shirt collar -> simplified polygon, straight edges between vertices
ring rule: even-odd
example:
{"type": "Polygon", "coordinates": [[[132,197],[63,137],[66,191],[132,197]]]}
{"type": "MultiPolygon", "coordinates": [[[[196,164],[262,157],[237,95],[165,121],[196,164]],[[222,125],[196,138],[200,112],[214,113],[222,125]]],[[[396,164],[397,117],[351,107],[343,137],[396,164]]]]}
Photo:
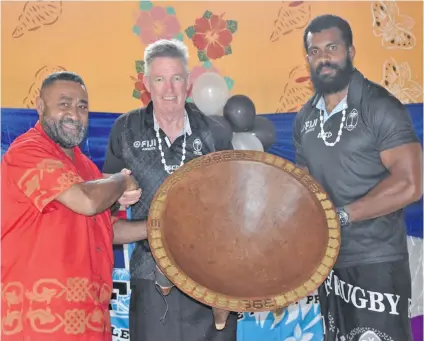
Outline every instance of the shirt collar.
{"type": "MultiPolygon", "coordinates": [[[[186,103],[185,105],[186,121],[185,121],[188,137],[192,134],[193,130],[197,130],[197,126],[195,120],[195,119],[192,115],[193,108],[191,107],[189,103],[186,103]],[[193,119],[190,123],[190,116],[193,119]]],[[[145,119],[146,121],[147,127],[149,128],[154,127],[152,128],[157,129],[157,126],[154,121],[153,114],[153,102],[151,101],[147,106],[145,111],[146,115],[145,119]]]]}
{"type": "MultiPolygon", "coordinates": [[[[334,114],[335,113],[342,111],[347,103],[347,94],[337,105],[332,111],[332,112],[328,114],[330,116],[334,114]]],[[[323,112],[327,113],[326,107],[325,105],[325,101],[323,96],[321,96],[316,104],[316,108],[323,111],[323,112]]]]}
{"type": "MultiPolygon", "coordinates": [[[[192,133],[191,127],[190,125],[190,121],[188,115],[187,110],[185,110],[185,119],[184,126],[189,137],[192,133]]],[[[154,128],[155,130],[159,129],[159,125],[155,119],[154,121],[154,128]]]]}

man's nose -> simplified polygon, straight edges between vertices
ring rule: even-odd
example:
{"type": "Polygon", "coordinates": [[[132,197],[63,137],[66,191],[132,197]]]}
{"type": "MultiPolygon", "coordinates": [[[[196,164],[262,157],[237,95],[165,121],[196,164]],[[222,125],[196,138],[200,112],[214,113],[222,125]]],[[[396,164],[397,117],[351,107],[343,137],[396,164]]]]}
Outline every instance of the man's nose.
{"type": "Polygon", "coordinates": [[[173,84],[172,80],[167,80],[165,84],[166,86],[166,90],[170,92],[173,92],[174,90],[174,82],[173,84]]]}
{"type": "Polygon", "coordinates": [[[325,51],[319,51],[318,58],[318,63],[321,64],[327,62],[331,59],[330,54],[327,50],[323,50],[325,51]]]}
{"type": "Polygon", "coordinates": [[[78,106],[74,105],[70,105],[68,109],[68,116],[74,120],[75,121],[79,120],[80,118],[80,114],[78,106]]]}

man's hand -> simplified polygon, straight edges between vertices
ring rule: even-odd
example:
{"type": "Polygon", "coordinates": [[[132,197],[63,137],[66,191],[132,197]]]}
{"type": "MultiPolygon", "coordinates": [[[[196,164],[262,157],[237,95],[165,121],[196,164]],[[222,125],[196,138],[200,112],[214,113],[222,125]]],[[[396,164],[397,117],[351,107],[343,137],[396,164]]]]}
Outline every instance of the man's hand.
{"type": "Polygon", "coordinates": [[[127,189],[123,194],[118,200],[119,204],[127,208],[132,205],[139,201],[142,192],[138,184],[135,179],[131,174],[130,170],[124,168],[124,169],[121,170],[121,173],[128,175],[127,189]]]}
{"type": "MultiPolygon", "coordinates": [[[[142,190],[140,189],[138,184],[134,177],[131,175],[131,171],[125,168],[123,169],[119,172],[128,176],[127,181],[127,189],[119,199],[118,201],[120,205],[124,206],[126,208],[138,202],[141,196],[142,190]]],[[[103,177],[106,178],[110,177],[113,174],[103,173],[103,177]]]]}
{"type": "Polygon", "coordinates": [[[57,196],[56,200],[73,211],[88,216],[92,216],[100,213],[107,209],[109,209],[125,194],[127,194],[124,204],[132,204],[138,201],[141,191],[137,182],[133,176],[126,171],[114,174],[103,174],[103,179],[99,179],[75,184],[57,196]]]}

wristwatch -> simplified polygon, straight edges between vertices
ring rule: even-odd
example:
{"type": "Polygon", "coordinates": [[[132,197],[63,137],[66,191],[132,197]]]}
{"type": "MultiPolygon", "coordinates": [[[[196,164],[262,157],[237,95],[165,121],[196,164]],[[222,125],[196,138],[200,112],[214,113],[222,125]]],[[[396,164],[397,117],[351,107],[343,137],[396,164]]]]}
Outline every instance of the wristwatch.
{"type": "Polygon", "coordinates": [[[344,208],[337,208],[337,213],[341,228],[349,225],[350,223],[350,219],[349,215],[345,210],[344,208]]]}

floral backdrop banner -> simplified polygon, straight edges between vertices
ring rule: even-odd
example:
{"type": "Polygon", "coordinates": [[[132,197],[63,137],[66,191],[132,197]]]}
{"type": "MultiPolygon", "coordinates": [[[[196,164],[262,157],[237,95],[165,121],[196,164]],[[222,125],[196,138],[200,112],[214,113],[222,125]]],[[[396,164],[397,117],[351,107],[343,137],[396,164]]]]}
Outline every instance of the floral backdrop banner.
{"type": "Polygon", "coordinates": [[[85,80],[89,90],[91,111],[122,113],[145,104],[151,99],[141,80],[144,72],[143,52],[147,44],[161,38],[173,38],[181,40],[188,46],[190,55],[189,66],[193,82],[205,71],[217,72],[225,78],[231,94],[245,94],[255,103],[258,114],[296,112],[311,95],[312,91],[303,46],[303,33],[308,22],[315,16],[327,13],[339,15],[348,20],[352,27],[357,54],[354,63],[368,78],[384,86],[404,103],[421,103],[423,99],[423,51],[422,47],[423,3],[416,1],[329,2],[279,1],[235,1],[231,2],[213,1],[33,1],[1,1],[2,41],[2,107],[32,108],[42,80],[52,71],[69,70],[79,73],[85,80]]]}

